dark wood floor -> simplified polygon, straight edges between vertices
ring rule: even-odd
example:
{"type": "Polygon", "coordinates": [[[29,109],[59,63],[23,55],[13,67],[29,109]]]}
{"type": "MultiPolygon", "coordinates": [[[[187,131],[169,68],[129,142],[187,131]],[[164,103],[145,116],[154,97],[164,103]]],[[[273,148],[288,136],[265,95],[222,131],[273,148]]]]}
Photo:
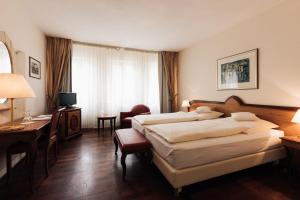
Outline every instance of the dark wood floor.
{"type": "MultiPolygon", "coordinates": [[[[9,199],[53,199],[57,200],[80,199],[150,199],[173,199],[173,190],[171,186],[155,166],[141,163],[138,158],[133,155],[128,156],[127,161],[127,182],[123,182],[121,178],[122,169],[119,161],[120,157],[115,157],[114,152],[114,145],[108,131],[105,136],[97,137],[96,131],[88,131],[82,136],[61,144],[59,158],[56,164],[52,159],[49,178],[45,179],[45,175],[43,169],[43,157],[40,153],[35,168],[35,190],[33,194],[30,194],[25,171],[24,163],[19,164],[15,169],[10,185],[6,187],[3,180],[1,181],[0,196],[0,200],[9,199]]],[[[300,199],[300,185],[298,181],[289,182],[282,170],[269,164],[216,178],[189,186],[185,187],[179,199],[203,199],[216,200],[220,199],[235,200],[256,200],[281,200],[300,199]]]]}

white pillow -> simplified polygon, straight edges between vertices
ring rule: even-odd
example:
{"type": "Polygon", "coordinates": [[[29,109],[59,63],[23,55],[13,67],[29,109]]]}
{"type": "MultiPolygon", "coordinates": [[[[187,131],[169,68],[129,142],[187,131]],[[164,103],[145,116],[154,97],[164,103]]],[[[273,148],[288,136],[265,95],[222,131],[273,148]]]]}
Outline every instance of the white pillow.
{"type": "Polygon", "coordinates": [[[206,106],[201,106],[196,108],[196,112],[200,114],[201,113],[208,113],[212,111],[210,107],[206,106]]]}
{"type": "Polygon", "coordinates": [[[231,116],[234,120],[239,121],[254,121],[259,119],[254,113],[248,112],[234,112],[236,113],[231,113],[231,116]]]}
{"type": "Polygon", "coordinates": [[[248,134],[250,134],[261,133],[272,129],[279,128],[279,126],[278,125],[268,121],[257,118],[259,120],[251,121],[236,121],[240,124],[245,127],[247,127],[249,128],[245,131],[244,132],[248,134]]]}
{"type": "Polygon", "coordinates": [[[199,120],[203,120],[214,119],[221,117],[224,113],[219,112],[215,111],[210,111],[212,112],[208,112],[199,114],[199,120]]]}

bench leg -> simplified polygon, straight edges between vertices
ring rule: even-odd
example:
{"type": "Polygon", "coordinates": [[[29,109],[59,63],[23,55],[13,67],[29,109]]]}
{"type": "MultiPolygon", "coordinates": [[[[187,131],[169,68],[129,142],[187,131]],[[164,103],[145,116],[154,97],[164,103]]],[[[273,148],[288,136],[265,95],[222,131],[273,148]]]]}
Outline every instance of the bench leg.
{"type": "Polygon", "coordinates": [[[116,137],[114,137],[113,141],[114,139],[115,149],[115,155],[117,155],[118,147],[118,143],[116,137]]]}
{"type": "Polygon", "coordinates": [[[123,180],[125,180],[126,172],[126,163],[125,162],[127,154],[126,153],[122,153],[121,159],[121,163],[123,171],[123,175],[121,176],[123,176],[123,180]]]}

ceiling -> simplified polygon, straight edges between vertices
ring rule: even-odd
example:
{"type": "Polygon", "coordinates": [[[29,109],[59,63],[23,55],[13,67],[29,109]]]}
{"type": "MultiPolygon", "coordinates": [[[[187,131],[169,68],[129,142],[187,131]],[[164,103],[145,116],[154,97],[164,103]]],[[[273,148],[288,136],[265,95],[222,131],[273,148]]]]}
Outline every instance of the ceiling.
{"type": "Polygon", "coordinates": [[[183,49],[202,39],[218,33],[247,19],[262,13],[282,2],[284,0],[25,0],[27,1],[19,0],[25,7],[32,19],[43,32],[48,35],[70,38],[77,41],[107,45],[135,48],[153,50],[169,50],[174,51],[183,49]]]}

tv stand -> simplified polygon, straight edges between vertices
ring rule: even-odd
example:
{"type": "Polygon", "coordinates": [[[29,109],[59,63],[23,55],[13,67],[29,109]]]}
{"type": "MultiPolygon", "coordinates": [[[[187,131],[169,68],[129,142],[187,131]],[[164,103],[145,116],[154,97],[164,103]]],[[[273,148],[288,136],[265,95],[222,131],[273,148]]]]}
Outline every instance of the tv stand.
{"type": "Polygon", "coordinates": [[[69,109],[78,108],[71,105],[64,106],[66,107],[64,108],[69,109]]]}
{"type": "Polygon", "coordinates": [[[60,122],[60,134],[59,138],[62,140],[68,140],[74,137],[82,134],[81,131],[81,108],[73,107],[66,108],[66,109],[62,111],[62,114],[60,122]]]}

